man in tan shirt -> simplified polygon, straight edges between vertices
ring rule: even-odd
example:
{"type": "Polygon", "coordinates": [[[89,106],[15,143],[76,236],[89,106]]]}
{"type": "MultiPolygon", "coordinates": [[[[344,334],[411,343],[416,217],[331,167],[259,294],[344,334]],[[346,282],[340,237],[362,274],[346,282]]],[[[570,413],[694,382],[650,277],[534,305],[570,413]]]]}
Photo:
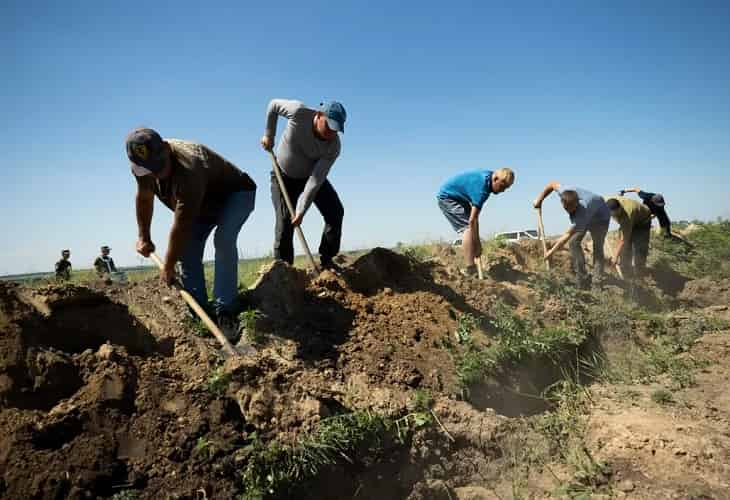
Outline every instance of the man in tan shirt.
{"type": "Polygon", "coordinates": [[[625,278],[642,275],[645,271],[646,261],[648,253],[651,227],[651,212],[647,207],[634,200],[621,196],[606,197],[606,202],[613,218],[620,225],[619,238],[614,254],[613,262],[619,265],[625,278]]]}
{"type": "Polygon", "coordinates": [[[182,284],[201,306],[205,307],[208,299],[202,261],[206,241],[215,226],[215,276],[213,293],[215,314],[220,327],[230,339],[236,334],[235,313],[238,290],[238,263],[237,240],[241,227],[254,209],[256,185],[250,177],[211,149],[201,144],[174,139],[162,139],[156,131],[146,128],[132,130],[127,138],[126,149],[137,184],[136,209],[139,234],[136,250],[146,258],[155,250],[150,229],[155,196],[175,213],[160,278],[169,285],[175,281],[175,264],[180,260],[182,284]]]}

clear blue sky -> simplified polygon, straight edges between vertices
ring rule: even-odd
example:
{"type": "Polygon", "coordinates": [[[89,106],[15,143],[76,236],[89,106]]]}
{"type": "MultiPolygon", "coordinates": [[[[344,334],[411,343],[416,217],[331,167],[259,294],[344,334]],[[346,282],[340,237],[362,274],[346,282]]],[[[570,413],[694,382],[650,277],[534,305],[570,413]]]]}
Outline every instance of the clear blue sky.
{"type": "MultiPolygon", "coordinates": [[[[349,113],[342,154],[329,176],[345,205],[344,249],[453,236],[433,197],[443,180],[464,169],[512,166],[518,179],[512,189],[487,201],[481,222],[484,233],[535,226],[531,201],[548,180],[555,179],[606,194],[631,184],[664,193],[672,219],[730,217],[730,3],[726,1],[580,1],[520,2],[166,2],[3,2],[0,6],[0,106],[2,161],[0,185],[0,274],[50,270],[62,248],[70,247],[75,268],[89,267],[101,244],[109,244],[118,265],[137,265],[134,185],[122,143],[128,130],[142,124],[158,129],[162,135],[203,142],[251,174],[259,185],[256,210],[238,238],[243,257],[268,253],[274,236],[268,158],[259,148],[267,103],[273,97],[296,98],[315,106],[324,98],[341,99],[349,113]]],[[[157,203],[153,225],[153,239],[163,252],[172,214],[157,203]]],[[[549,199],[545,211],[547,232],[561,232],[568,222],[556,199],[549,199]]],[[[321,217],[313,208],[303,223],[312,247],[318,246],[321,217]]]]}

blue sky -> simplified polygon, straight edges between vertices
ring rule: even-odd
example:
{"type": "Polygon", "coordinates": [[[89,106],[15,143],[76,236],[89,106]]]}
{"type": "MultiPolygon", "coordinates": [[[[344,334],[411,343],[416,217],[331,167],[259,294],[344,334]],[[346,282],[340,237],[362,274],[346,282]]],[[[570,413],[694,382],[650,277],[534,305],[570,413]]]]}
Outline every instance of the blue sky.
{"type": "MultiPolygon", "coordinates": [[[[730,2],[621,1],[520,2],[178,2],[138,4],[125,2],[3,2],[0,6],[0,64],[3,69],[0,97],[2,164],[0,171],[0,274],[50,270],[62,248],[71,248],[75,268],[89,267],[101,244],[109,244],[118,265],[136,265],[135,186],[123,148],[127,130],[139,125],[155,127],[162,135],[203,142],[251,174],[259,186],[256,209],[238,239],[243,256],[263,255],[271,250],[274,220],[269,188],[269,159],[259,148],[268,100],[275,97],[296,98],[314,106],[327,97],[343,101],[349,113],[342,154],[329,176],[345,205],[344,249],[453,237],[433,198],[443,180],[464,169],[512,166],[518,179],[512,189],[488,200],[480,222],[484,233],[536,226],[530,203],[548,180],[555,179],[607,195],[629,184],[664,193],[672,219],[729,217],[730,117],[730,2]]],[[[164,251],[172,214],[157,203],[153,225],[153,241],[164,251]]],[[[556,199],[549,199],[544,212],[547,232],[561,232],[568,222],[556,199]]],[[[313,208],[303,223],[311,247],[317,248],[322,219],[313,208]]]]}

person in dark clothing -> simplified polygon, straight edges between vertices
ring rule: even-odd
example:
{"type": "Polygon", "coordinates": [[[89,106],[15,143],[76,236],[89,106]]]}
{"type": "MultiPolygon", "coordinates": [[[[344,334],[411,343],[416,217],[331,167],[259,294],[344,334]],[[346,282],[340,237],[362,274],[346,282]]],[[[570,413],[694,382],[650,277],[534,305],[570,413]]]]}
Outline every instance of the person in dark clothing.
{"type": "Polygon", "coordinates": [[[70,260],[70,250],[66,249],[62,251],[62,257],[55,265],[55,275],[57,280],[66,281],[70,280],[72,266],[70,260]]]}
{"type": "Polygon", "coordinates": [[[664,235],[669,238],[672,238],[671,227],[671,222],[665,210],[665,201],[662,194],[653,193],[644,191],[637,187],[627,188],[620,191],[620,195],[624,197],[624,193],[633,192],[637,194],[644,204],[657,219],[664,235]]]}
{"type": "Polygon", "coordinates": [[[110,283],[112,273],[116,273],[117,269],[110,255],[110,248],[106,245],[101,247],[101,254],[94,260],[94,267],[99,277],[110,283]]]}

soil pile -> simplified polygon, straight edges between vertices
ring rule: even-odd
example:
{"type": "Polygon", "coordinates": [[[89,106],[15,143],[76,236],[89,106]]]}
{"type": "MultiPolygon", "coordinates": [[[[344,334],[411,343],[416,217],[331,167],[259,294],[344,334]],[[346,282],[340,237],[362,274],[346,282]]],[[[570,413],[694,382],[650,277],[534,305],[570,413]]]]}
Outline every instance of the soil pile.
{"type": "MultiPolygon", "coordinates": [[[[259,349],[255,356],[223,359],[213,338],[203,336],[189,319],[183,302],[170,290],[160,288],[157,280],[95,289],[72,286],[53,286],[32,290],[0,282],[0,495],[4,498],[108,498],[131,489],[140,498],[231,498],[245,489],[241,476],[255,443],[275,441],[284,446],[302,442],[326,418],[363,410],[396,418],[413,413],[412,402],[420,392],[433,395],[432,413],[439,421],[403,443],[383,442],[380,457],[349,457],[341,465],[325,469],[300,498],[471,498],[491,498],[485,485],[493,484],[503,499],[506,491],[502,473],[515,467],[507,444],[518,442],[513,417],[538,414],[554,407],[535,395],[561,378],[560,370],[544,368],[534,359],[474,386],[467,403],[454,348],[464,341],[463,325],[471,321],[479,335],[472,341],[486,349],[497,340],[490,318],[503,305],[543,327],[573,325],[577,313],[555,292],[548,290],[538,241],[496,249],[487,260],[488,280],[480,281],[459,274],[460,256],[451,247],[436,248],[434,258],[420,260],[381,248],[373,249],[336,273],[326,271],[310,281],[304,272],[278,262],[264,268],[257,283],[242,296],[243,302],[257,310],[244,327],[259,349]]],[[[717,305],[719,283],[702,284],[691,281],[663,292],[650,282],[650,292],[696,306],[717,305]]],[[[555,257],[553,277],[569,269],[569,257],[564,251],[555,257]]],[[[721,443],[709,451],[716,457],[730,449],[721,443]]],[[[607,438],[596,429],[595,440],[605,443],[607,438]]]]}

